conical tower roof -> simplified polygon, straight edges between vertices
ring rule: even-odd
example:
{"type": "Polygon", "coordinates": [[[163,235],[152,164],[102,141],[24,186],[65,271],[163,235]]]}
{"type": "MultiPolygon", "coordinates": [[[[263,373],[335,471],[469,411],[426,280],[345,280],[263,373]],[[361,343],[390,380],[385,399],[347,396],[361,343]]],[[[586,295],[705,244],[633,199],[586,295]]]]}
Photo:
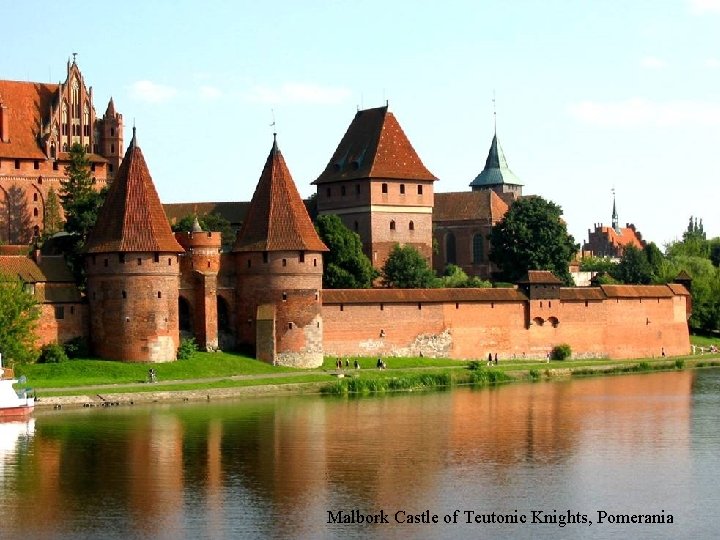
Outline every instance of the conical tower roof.
{"type": "Polygon", "coordinates": [[[112,97],[111,96],[107,106],[105,114],[106,117],[110,117],[115,116],[116,112],[115,111],[114,101],[112,97]]]}
{"type": "Polygon", "coordinates": [[[142,153],[136,143],[135,130],[133,127],[133,137],[117,174],[108,192],[105,202],[98,215],[96,224],[89,236],[85,249],[87,253],[137,252],[161,252],[180,253],[184,251],[175,239],[157,193],[142,153]]]}
{"type": "Polygon", "coordinates": [[[470,187],[475,188],[482,188],[505,184],[522,186],[523,185],[518,178],[509,168],[503,151],[498,141],[497,134],[495,133],[492,140],[485,166],[482,172],[471,182],[470,187]]]}
{"type": "Polygon", "coordinates": [[[317,234],[275,139],[273,145],[264,167],[233,250],[237,252],[264,251],[328,251],[326,247],[317,234]]]}
{"type": "Polygon", "coordinates": [[[316,185],[325,183],[357,179],[376,178],[423,180],[438,180],[424,165],[395,117],[386,106],[358,111],[323,173],[312,183],[316,185]]]}

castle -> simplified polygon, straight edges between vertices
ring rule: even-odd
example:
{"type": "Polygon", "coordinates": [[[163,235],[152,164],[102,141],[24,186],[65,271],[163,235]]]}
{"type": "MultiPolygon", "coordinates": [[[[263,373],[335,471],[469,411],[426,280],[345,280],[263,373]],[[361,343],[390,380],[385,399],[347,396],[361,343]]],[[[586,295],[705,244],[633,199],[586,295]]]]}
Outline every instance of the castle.
{"type": "MultiPolygon", "coordinates": [[[[60,257],[35,250],[28,256],[18,247],[0,246],[0,272],[17,274],[43,305],[38,340],[42,343],[85,337],[98,357],[128,361],[157,362],[174,360],[181,334],[194,336],[202,350],[248,347],[258,358],[271,363],[300,367],[318,367],[325,355],[417,355],[478,359],[491,352],[507,357],[543,358],[554,345],[568,342],[576,356],[618,358],[688,353],[689,294],[684,285],[565,287],[549,272],[533,271],[514,289],[322,290],[323,253],[327,250],[314,228],[275,139],[232,250],[222,251],[220,233],[201,230],[198,223],[190,233],[172,233],[133,129],[133,137],[119,165],[95,227],[86,243],[87,290],[80,295],[60,257]]],[[[495,135],[484,169],[472,183],[472,192],[434,195],[435,176],[425,168],[393,114],[382,107],[358,112],[322,174],[316,179],[318,213],[335,213],[361,237],[366,254],[380,267],[395,243],[412,244],[430,260],[434,234],[441,237],[438,268],[451,261],[479,275],[489,275],[487,233],[523,188],[508,167],[495,135]]],[[[75,135],[54,139],[52,125],[47,139],[43,128],[34,133],[34,145],[67,145],[75,135]]],[[[74,62],[68,68],[71,106],[73,81],[82,82],[74,62]]],[[[50,112],[61,102],[67,85],[58,86],[58,100],[48,100],[50,112]]],[[[104,120],[122,121],[110,103],[104,120]]],[[[80,120],[79,140],[93,149],[95,139],[83,139],[84,125],[80,120]]],[[[43,159],[51,165],[64,156],[50,153],[43,159]]]]}

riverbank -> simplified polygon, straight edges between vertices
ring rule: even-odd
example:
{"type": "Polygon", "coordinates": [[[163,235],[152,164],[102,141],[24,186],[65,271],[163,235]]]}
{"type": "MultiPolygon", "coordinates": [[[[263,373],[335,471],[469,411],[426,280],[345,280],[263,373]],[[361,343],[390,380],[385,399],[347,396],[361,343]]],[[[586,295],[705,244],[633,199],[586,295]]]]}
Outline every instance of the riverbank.
{"type": "Polygon", "coordinates": [[[295,395],[327,393],[332,394],[374,393],[442,388],[465,385],[488,386],[513,382],[532,382],[566,377],[610,375],[659,371],[665,371],[720,366],[720,355],[702,355],[676,358],[613,361],[605,360],[541,363],[507,363],[496,367],[479,366],[478,370],[469,370],[467,364],[443,367],[433,366],[406,367],[386,370],[366,369],[356,370],[352,369],[248,374],[222,377],[165,381],[161,383],[144,383],[106,384],[56,388],[44,388],[38,391],[37,409],[57,409],[79,407],[108,407],[167,402],[192,402],[268,396],[295,395]]]}

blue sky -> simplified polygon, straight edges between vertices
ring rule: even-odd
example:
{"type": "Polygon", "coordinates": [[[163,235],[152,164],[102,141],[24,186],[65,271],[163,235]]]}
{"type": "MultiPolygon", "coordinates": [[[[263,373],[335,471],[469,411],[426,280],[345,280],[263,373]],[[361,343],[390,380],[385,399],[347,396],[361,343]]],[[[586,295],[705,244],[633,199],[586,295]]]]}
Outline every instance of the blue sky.
{"type": "Polygon", "coordinates": [[[561,205],[571,233],[581,242],[595,222],[609,223],[615,187],[620,222],[634,222],[645,238],[662,245],[682,235],[691,214],[703,219],[708,236],[720,236],[720,0],[389,1],[307,0],[292,2],[223,1],[17,2],[6,1],[0,78],[53,82],[65,79],[65,63],[74,51],[87,83],[93,86],[96,110],[101,116],[111,95],[125,120],[127,144],[134,119],[140,144],[163,202],[249,200],[271,146],[274,114],[279,144],[302,195],[307,197],[357,110],[388,103],[427,167],[438,177],[436,192],[462,191],[482,169],[493,133],[493,93],[496,97],[498,135],[511,168],[524,183],[526,194],[539,194],[561,205]]]}

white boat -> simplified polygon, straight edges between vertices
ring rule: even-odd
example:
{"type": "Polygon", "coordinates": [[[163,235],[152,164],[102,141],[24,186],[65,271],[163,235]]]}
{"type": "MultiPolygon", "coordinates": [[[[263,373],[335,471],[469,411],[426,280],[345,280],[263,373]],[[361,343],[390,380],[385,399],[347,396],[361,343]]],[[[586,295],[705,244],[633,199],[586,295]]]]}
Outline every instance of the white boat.
{"type": "Polygon", "coordinates": [[[14,378],[5,376],[5,371],[2,367],[2,356],[0,353],[0,421],[25,417],[31,413],[34,407],[35,401],[34,397],[29,397],[26,390],[16,391],[13,386],[21,382],[14,378]]]}

